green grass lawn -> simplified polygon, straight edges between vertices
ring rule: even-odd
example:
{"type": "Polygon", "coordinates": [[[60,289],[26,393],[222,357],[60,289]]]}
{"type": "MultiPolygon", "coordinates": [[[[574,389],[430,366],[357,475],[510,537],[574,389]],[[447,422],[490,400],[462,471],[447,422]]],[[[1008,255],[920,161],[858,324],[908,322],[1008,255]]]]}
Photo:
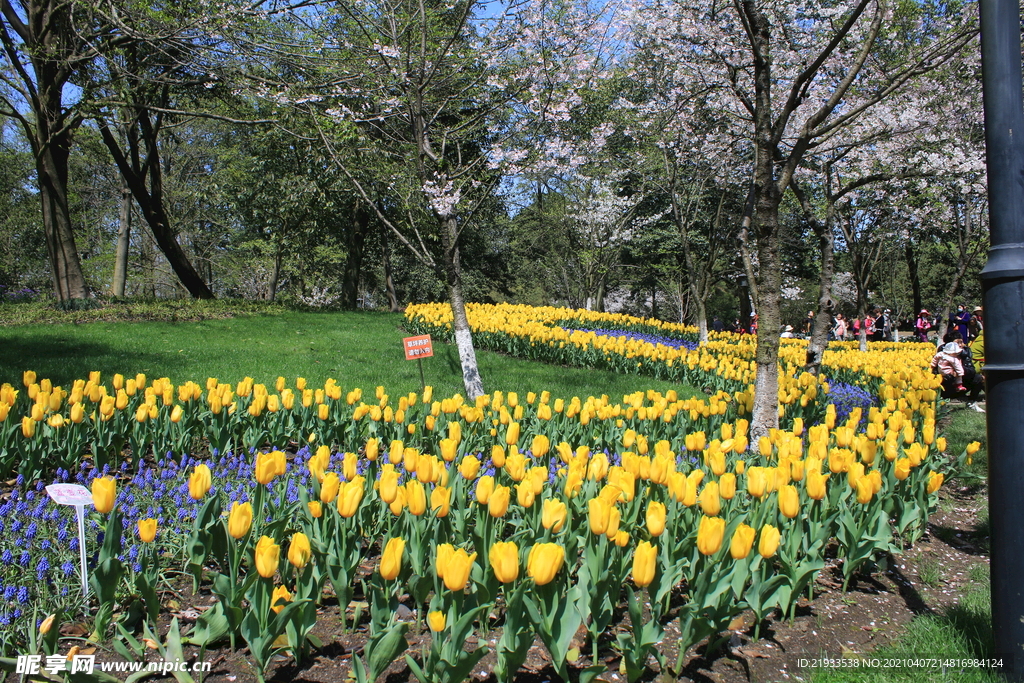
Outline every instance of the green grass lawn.
{"type": "MultiPolygon", "coordinates": [[[[404,360],[401,339],[409,334],[402,329],[402,315],[372,312],[317,313],[288,311],[279,314],[193,322],[93,322],[85,324],[41,324],[0,327],[0,381],[20,385],[23,370],[33,370],[63,386],[98,369],[106,379],[118,372],[130,377],[141,372],[152,378],[167,376],[176,384],[191,380],[203,383],[208,376],[233,383],[248,376],[268,385],[283,375],[291,382],[300,375],[316,386],[332,376],[345,388],[386,386],[389,392],[403,393],[420,389],[418,362],[404,360]]],[[[641,389],[676,390],[684,397],[696,393],[694,388],[651,378],[583,368],[562,367],[517,359],[478,350],[478,360],[485,389],[522,392],[548,390],[563,397],[607,394],[614,399],[641,389]]],[[[435,356],[422,361],[425,378],[439,396],[464,391],[458,354],[453,345],[435,344],[435,356]]]]}

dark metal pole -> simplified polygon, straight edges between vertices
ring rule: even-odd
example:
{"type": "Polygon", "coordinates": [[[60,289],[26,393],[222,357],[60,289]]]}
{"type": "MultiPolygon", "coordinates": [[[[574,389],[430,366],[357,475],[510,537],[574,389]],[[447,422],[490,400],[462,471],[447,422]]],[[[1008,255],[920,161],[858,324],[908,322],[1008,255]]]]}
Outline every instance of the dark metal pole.
{"type": "Polygon", "coordinates": [[[981,0],[981,33],[991,249],[981,276],[984,302],[989,480],[989,509],[991,524],[991,574],[992,620],[996,654],[1006,659],[1004,671],[1011,680],[1024,681],[1024,104],[1022,98],[1020,11],[1018,0],[981,0]]]}

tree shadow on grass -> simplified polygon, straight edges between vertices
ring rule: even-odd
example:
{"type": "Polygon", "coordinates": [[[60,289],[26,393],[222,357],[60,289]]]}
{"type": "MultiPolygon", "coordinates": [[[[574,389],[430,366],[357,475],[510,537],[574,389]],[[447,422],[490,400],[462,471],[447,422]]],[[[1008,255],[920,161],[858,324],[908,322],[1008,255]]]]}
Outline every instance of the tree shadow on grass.
{"type": "Polygon", "coordinates": [[[118,372],[122,373],[142,371],[151,366],[160,366],[162,375],[185,369],[185,361],[169,355],[149,352],[125,354],[124,349],[115,348],[111,345],[92,341],[84,341],[60,335],[33,335],[13,339],[0,332],[0,382],[10,382],[17,388],[22,388],[22,373],[27,370],[35,371],[38,379],[48,378],[56,385],[69,386],[75,379],[87,379],[89,371],[100,371],[105,379],[118,372]]]}

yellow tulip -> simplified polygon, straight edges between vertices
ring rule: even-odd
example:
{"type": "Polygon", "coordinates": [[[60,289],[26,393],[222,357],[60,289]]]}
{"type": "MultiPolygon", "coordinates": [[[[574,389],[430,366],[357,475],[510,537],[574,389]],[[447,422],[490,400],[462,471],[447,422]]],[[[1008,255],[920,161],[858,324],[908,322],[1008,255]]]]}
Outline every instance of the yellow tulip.
{"type": "Polygon", "coordinates": [[[358,476],[351,481],[345,482],[339,489],[339,494],[337,504],[338,512],[342,517],[347,519],[353,517],[357,512],[362,501],[365,489],[363,477],[358,476]]]}
{"type": "Polygon", "coordinates": [[[735,496],[736,490],[736,475],[733,473],[725,472],[719,478],[719,494],[723,499],[730,500],[735,496]]]}
{"type": "Polygon", "coordinates": [[[324,504],[329,504],[333,502],[338,495],[341,484],[340,479],[338,474],[334,472],[328,472],[323,474],[320,491],[320,501],[324,504]]]}
{"type": "Polygon", "coordinates": [[[264,578],[272,578],[276,572],[280,559],[280,546],[275,543],[273,539],[267,536],[262,536],[257,543],[255,549],[255,562],[258,573],[264,578]]]}
{"type": "Polygon", "coordinates": [[[632,567],[632,575],[634,583],[639,587],[647,587],[653,580],[657,564],[657,546],[653,545],[646,541],[642,541],[638,545],[634,553],[634,559],[632,567]]]}
{"type": "Polygon", "coordinates": [[[763,558],[767,559],[773,556],[777,551],[780,540],[780,532],[776,527],[767,524],[762,527],[759,541],[758,552],[763,558]]]}
{"type": "Polygon", "coordinates": [[[457,454],[458,443],[449,438],[440,439],[439,446],[441,457],[447,462],[452,462],[455,458],[457,454]]]}
{"type": "Polygon", "coordinates": [[[804,484],[808,497],[814,500],[822,500],[825,496],[827,492],[827,481],[831,474],[822,474],[818,469],[812,469],[807,471],[804,484]]]}
{"type": "Polygon", "coordinates": [[[395,470],[393,465],[385,464],[382,468],[379,485],[379,493],[383,501],[389,505],[394,502],[398,495],[398,489],[399,473],[395,470]]]}
{"type": "Polygon", "coordinates": [[[137,525],[138,533],[140,540],[144,543],[152,543],[155,539],[157,528],[157,520],[152,518],[138,520],[137,525]]]}
{"type": "Polygon", "coordinates": [[[241,503],[234,501],[231,506],[228,521],[228,530],[230,535],[236,539],[240,539],[247,534],[252,525],[253,517],[253,512],[251,503],[247,502],[241,503]]]}
{"type": "Polygon", "coordinates": [[[478,503],[482,505],[487,505],[494,488],[494,481],[493,477],[489,475],[485,475],[478,480],[475,492],[475,496],[478,503]]]}
{"type": "Polygon", "coordinates": [[[446,625],[446,617],[444,613],[440,611],[433,611],[428,613],[427,620],[428,625],[432,632],[438,632],[443,631],[446,625]]]}
{"type": "Polygon", "coordinates": [[[439,519],[448,516],[450,507],[451,493],[450,489],[444,486],[437,486],[431,491],[430,502],[431,509],[439,519]]]}
{"type": "Polygon", "coordinates": [[[493,489],[489,496],[488,503],[488,510],[490,515],[495,518],[503,517],[507,511],[510,501],[511,491],[509,487],[503,486],[498,486],[493,489]]]}
{"type": "Polygon", "coordinates": [[[927,494],[935,493],[940,488],[944,481],[944,474],[935,472],[931,472],[929,476],[927,487],[927,494]]]}
{"type": "Polygon", "coordinates": [[[749,554],[752,547],[756,532],[752,527],[744,523],[740,523],[734,532],[730,545],[730,554],[732,558],[737,560],[746,558],[749,554]]]}
{"type": "Polygon", "coordinates": [[[588,501],[588,517],[589,527],[592,533],[596,535],[603,535],[607,532],[612,506],[600,497],[598,498],[593,498],[588,501]]]}
{"type": "Polygon", "coordinates": [[[871,479],[866,476],[862,476],[855,485],[856,497],[858,503],[865,505],[871,502],[874,492],[871,479]]]}
{"type": "Polygon", "coordinates": [[[712,481],[705,485],[700,495],[700,505],[705,515],[712,516],[717,516],[721,509],[721,499],[719,493],[719,486],[717,482],[712,481]]]}
{"type": "Polygon", "coordinates": [[[563,547],[554,543],[541,543],[533,546],[530,550],[527,562],[527,575],[539,586],[546,585],[554,579],[564,563],[565,552],[563,547]]]}
{"type": "Polygon", "coordinates": [[[312,517],[317,518],[321,518],[323,510],[321,501],[308,501],[307,504],[309,510],[312,517]]]}
{"type": "Polygon", "coordinates": [[[646,513],[646,522],[649,533],[654,537],[660,536],[665,531],[667,512],[666,506],[662,503],[657,501],[651,501],[648,505],[646,513]]]}
{"type": "Polygon", "coordinates": [[[697,541],[697,546],[700,552],[705,555],[714,555],[721,547],[724,535],[726,523],[724,519],[717,517],[708,517],[702,515],[698,528],[697,541]]]}
{"type": "Polygon", "coordinates": [[[190,497],[194,500],[199,500],[203,498],[211,488],[212,482],[212,476],[209,467],[205,464],[198,464],[194,469],[190,476],[188,485],[190,497]]]}
{"type": "Polygon", "coordinates": [[[91,488],[95,508],[100,514],[105,514],[111,512],[114,506],[116,498],[116,483],[113,477],[98,477],[93,480],[91,488]]]}
{"type": "Polygon", "coordinates": [[[516,491],[517,503],[524,508],[528,508],[533,505],[536,495],[534,492],[532,482],[528,481],[524,481],[515,485],[516,491]]]}
{"type": "Polygon", "coordinates": [[[749,494],[754,497],[759,499],[764,496],[767,486],[767,478],[765,468],[756,466],[748,468],[746,472],[747,480],[747,489],[749,494]]]}
{"type": "Polygon", "coordinates": [[[550,439],[545,435],[535,435],[531,444],[531,452],[534,458],[539,458],[547,455],[550,449],[550,439]]]}
{"type": "Polygon", "coordinates": [[[459,465],[459,473],[464,479],[471,480],[475,479],[479,472],[481,464],[480,460],[474,456],[470,455],[465,455],[459,465]]]}
{"type": "Polygon", "coordinates": [[[22,418],[21,427],[23,436],[30,439],[34,436],[36,429],[36,423],[38,422],[31,417],[26,416],[22,418]]]}
{"type": "Polygon", "coordinates": [[[309,539],[303,532],[293,534],[289,547],[288,556],[289,562],[297,569],[302,569],[310,562],[312,552],[309,539]]]}
{"type": "Polygon", "coordinates": [[[405,500],[411,514],[419,516],[425,513],[427,506],[427,502],[426,493],[422,483],[415,479],[411,479],[404,484],[405,500]]]}
{"type": "Polygon", "coordinates": [[[510,422],[507,428],[505,439],[505,444],[511,446],[517,444],[520,436],[520,424],[517,422],[510,422]]]}
{"type": "Polygon", "coordinates": [[[460,548],[447,555],[445,565],[441,577],[446,587],[452,591],[462,591],[466,587],[477,553],[470,554],[465,550],[460,548]]]}
{"type": "Polygon", "coordinates": [[[274,613],[278,614],[283,611],[286,605],[284,603],[291,602],[292,598],[291,594],[283,584],[275,588],[272,594],[271,604],[271,608],[274,613]]]}
{"type": "Polygon", "coordinates": [[[561,500],[555,499],[548,499],[544,501],[542,509],[542,526],[546,529],[551,529],[555,534],[561,530],[567,518],[567,506],[561,500]]]}
{"type": "Polygon", "coordinates": [[[790,519],[795,518],[800,510],[800,504],[799,493],[794,485],[783,485],[778,492],[778,501],[779,509],[782,515],[790,519]]]}
{"type": "Polygon", "coordinates": [[[390,581],[395,579],[400,575],[402,564],[402,557],[406,543],[404,539],[398,538],[391,538],[387,543],[381,557],[379,569],[380,573],[384,579],[390,581]]]}
{"type": "Polygon", "coordinates": [[[519,558],[517,545],[513,542],[497,542],[492,545],[488,555],[489,561],[496,578],[503,583],[507,583],[517,580],[519,573],[519,558]]]}
{"type": "Polygon", "coordinates": [[[258,453],[255,466],[255,477],[258,483],[262,485],[266,485],[270,483],[278,476],[285,473],[285,456],[283,452],[279,451],[274,451],[270,453],[258,453]]]}
{"type": "Polygon", "coordinates": [[[909,477],[911,466],[910,458],[900,458],[896,460],[894,467],[894,474],[897,480],[904,480],[909,477]]]}

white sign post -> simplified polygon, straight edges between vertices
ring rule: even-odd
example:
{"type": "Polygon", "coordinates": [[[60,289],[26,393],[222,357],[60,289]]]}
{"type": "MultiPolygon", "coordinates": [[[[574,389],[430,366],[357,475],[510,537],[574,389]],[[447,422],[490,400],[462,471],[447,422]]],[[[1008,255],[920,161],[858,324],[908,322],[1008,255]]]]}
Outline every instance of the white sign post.
{"type": "Polygon", "coordinates": [[[88,594],[88,586],[86,561],[84,514],[85,506],[94,504],[91,492],[86,487],[76,484],[53,484],[46,487],[46,491],[55,503],[62,505],[70,505],[75,507],[77,520],[80,556],[80,573],[83,597],[88,594]]]}

